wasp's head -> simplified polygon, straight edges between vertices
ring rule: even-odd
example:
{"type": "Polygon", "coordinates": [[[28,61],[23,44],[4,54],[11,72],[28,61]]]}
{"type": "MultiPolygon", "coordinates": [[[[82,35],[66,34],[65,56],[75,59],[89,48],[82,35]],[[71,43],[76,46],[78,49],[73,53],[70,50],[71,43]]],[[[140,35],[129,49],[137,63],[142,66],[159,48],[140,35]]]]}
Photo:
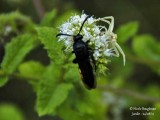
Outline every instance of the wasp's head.
{"type": "Polygon", "coordinates": [[[66,36],[72,36],[74,40],[75,41],[84,39],[83,38],[83,36],[79,33],[81,32],[84,25],[84,24],[90,16],[87,16],[84,20],[81,26],[77,35],[73,35],[62,33],[57,34],[56,37],[63,35],[66,36]]]}
{"type": "Polygon", "coordinates": [[[84,37],[80,34],[76,34],[78,35],[74,36],[74,41],[82,40],[83,38],[84,37]]]}

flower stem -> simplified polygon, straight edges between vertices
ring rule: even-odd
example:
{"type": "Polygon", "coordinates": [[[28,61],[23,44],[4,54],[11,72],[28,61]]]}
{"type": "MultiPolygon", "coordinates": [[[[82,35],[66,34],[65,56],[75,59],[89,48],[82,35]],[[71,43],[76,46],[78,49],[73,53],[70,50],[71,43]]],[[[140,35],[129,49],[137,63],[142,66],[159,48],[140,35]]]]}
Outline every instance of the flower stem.
{"type": "Polygon", "coordinates": [[[129,60],[134,62],[137,63],[145,64],[150,65],[160,65],[160,61],[154,61],[150,59],[145,59],[135,56],[134,56],[130,54],[126,54],[126,58],[129,59],[129,60]]]}
{"type": "Polygon", "coordinates": [[[45,13],[44,7],[43,6],[41,2],[41,0],[33,0],[33,5],[34,3],[35,8],[40,19],[42,19],[45,13]]]}
{"type": "Polygon", "coordinates": [[[41,79],[33,76],[24,75],[19,73],[8,74],[6,73],[2,70],[0,70],[0,77],[5,76],[10,76],[17,79],[29,80],[34,81],[39,81],[41,79]]]}
{"type": "Polygon", "coordinates": [[[141,100],[151,102],[157,103],[155,102],[160,102],[160,97],[156,97],[145,95],[142,93],[137,92],[132,90],[126,89],[122,88],[124,89],[120,88],[115,88],[111,86],[99,86],[98,89],[105,91],[109,91],[116,94],[130,97],[141,100]]]}

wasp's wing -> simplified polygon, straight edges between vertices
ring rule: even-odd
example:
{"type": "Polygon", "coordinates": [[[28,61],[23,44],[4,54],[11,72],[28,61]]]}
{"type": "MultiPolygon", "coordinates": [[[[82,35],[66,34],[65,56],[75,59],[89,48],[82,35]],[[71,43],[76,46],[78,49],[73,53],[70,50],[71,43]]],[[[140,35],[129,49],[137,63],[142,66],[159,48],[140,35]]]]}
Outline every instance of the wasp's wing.
{"type": "Polygon", "coordinates": [[[85,83],[86,88],[91,89],[97,88],[96,87],[96,81],[93,68],[89,60],[85,60],[87,61],[84,61],[80,63],[79,64],[78,62],[80,71],[82,78],[84,85],[85,83]]]}

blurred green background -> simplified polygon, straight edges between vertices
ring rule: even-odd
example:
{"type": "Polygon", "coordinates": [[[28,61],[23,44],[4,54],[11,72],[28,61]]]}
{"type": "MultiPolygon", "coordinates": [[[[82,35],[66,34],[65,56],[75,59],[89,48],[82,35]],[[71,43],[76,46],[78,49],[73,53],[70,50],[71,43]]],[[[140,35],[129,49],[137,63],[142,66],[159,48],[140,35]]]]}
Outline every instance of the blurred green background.
{"type": "MultiPolygon", "coordinates": [[[[31,50],[28,54],[24,54],[23,61],[21,60],[13,70],[11,65],[7,69],[9,79],[7,83],[3,83],[4,78],[0,79],[2,84],[0,90],[0,120],[83,120],[160,120],[160,39],[160,23],[159,25],[160,17],[159,13],[160,9],[160,0],[147,0],[143,1],[131,0],[118,0],[114,1],[108,0],[29,0],[0,0],[0,7],[0,55],[2,64],[3,64],[0,73],[0,77],[4,77],[3,72],[5,64],[3,60],[4,53],[4,46],[5,46],[12,41],[18,41],[17,36],[20,36],[26,33],[33,34],[30,36],[25,35],[30,39],[35,38],[42,39],[41,44],[38,42],[33,42],[34,45],[30,48],[26,47],[24,51],[31,50]],[[59,78],[53,76],[60,70],[62,65],[54,67],[53,71],[49,69],[50,61],[54,62],[65,58],[56,58],[53,61],[51,56],[56,54],[48,51],[53,49],[42,40],[45,39],[56,41],[55,34],[58,33],[57,27],[66,20],[74,13],[81,13],[83,9],[86,14],[93,15],[97,18],[107,16],[113,16],[115,19],[115,26],[114,31],[118,36],[117,42],[119,43],[126,55],[126,64],[124,67],[123,64],[122,57],[118,58],[111,58],[111,62],[107,65],[108,69],[106,75],[99,75],[97,79],[98,83],[98,88],[93,91],[87,91],[82,85],[78,73],[77,67],[70,62],[68,66],[64,66],[64,69],[68,68],[65,78],[69,86],[67,85],[61,86],[56,89],[58,92],[53,93],[54,98],[50,101],[53,103],[57,100],[62,99],[62,101],[56,105],[51,104],[50,108],[45,106],[45,101],[42,108],[41,103],[41,94],[47,95],[47,92],[39,93],[43,88],[42,82],[30,81],[30,74],[34,76],[37,79],[41,78],[40,74],[44,72],[45,76],[50,75],[50,80],[59,78]],[[9,33],[5,33],[4,29],[6,30],[8,25],[13,26],[13,31],[9,33]],[[157,109],[148,111],[144,110],[134,110],[141,107],[148,108],[155,108],[157,109]],[[133,112],[138,112],[142,114],[140,115],[131,116],[133,112]],[[141,115],[144,113],[150,113],[154,113],[154,115],[141,115]],[[15,11],[19,11],[21,13],[14,14],[15,11]],[[65,90],[70,92],[62,93],[65,90]],[[70,84],[75,86],[70,88],[70,84]],[[55,106],[54,110],[52,110],[52,106],[55,106]],[[52,72],[45,73],[47,70],[52,72]],[[44,45],[46,50],[42,49],[44,45]],[[79,78],[76,82],[73,80],[79,78]],[[52,35],[52,27],[54,30],[52,35]],[[34,62],[38,60],[38,64],[34,62]],[[59,90],[62,86],[63,90],[59,90]],[[34,36],[35,32],[37,36],[34,36]],[[47,36],[52,36],[51,38],[47,36]]],[[[5,48],[9,50],[14,43],[11,45],[5,48]]],[[[26,43],[26,46],[32,43],[26,43]]],[[[22,48],[20,44],[18,48],[22,48]]],[[[12,50],[10,50],[10,54],[12,54],[12,50]]],[[[58,85],[61,83],[57,83],[54,85],[58,85]]],[[[13,49],[13,55],[15,54],[13,49]]],[[[53,90],[47,90],[50,92],[53,90]]],[[[5,60],[7,61],[7,56],[5,60]]]]}

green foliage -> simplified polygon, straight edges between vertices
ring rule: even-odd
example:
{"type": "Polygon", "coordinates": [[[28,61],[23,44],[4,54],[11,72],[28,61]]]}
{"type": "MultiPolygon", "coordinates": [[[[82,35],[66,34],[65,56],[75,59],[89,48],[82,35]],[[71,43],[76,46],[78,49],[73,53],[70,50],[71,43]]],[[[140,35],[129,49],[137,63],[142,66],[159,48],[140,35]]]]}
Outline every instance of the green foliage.
{"type": "Polygon", "coordinates": [[[0,28],[0,36],[1,40],[4,38],[2,37],[12,33],[16,34],[25,32],[29,31],[33,29],[34,25],[30,19],[30,18],[27,17],[21,14],[17,11],[15,12],[14,12],[7,14],[1,14],[0,17],[0,23],[1,21],[0,28]]]}
{"type": "Polygon", "coordinates": [[[30,52],[31,49],[35,46],[34,41],[35,43],[35,39],[29,34],[25,34],[20,36],[19,36],[15,38],[13,38],[11,42],[7,44],[5,49],[6,53],[3,60],[2,65],[2,69],[8,74],[9,74],[13,73],[16,69],[17,67],[24,58],[27,53],[30,52]]]}
{"type": "Polygon", "coordinates": [[[141,36],[137,36],[133,39],[133,43],[132,45],[133,49],[137,56],[141,58],[145,61],[146,61],[147,65],[148,63],[150,67],[154,69],[160,74],[160,44],[153,36],[149,35],[139,35],[141,36]]]}
{"type": "Polygon", "coordinates": [[[47,114],[55,114],[56,110],[56,108],[64,102],[67,97],[69,92],[72,87],[72,84],[67,83],[63,83],[62,77],[60,71],[56,71],[56,69],[59,67],[54,64],[51,65],[49,66],[48,67],[44,73],[42,77],[42,79],[39,85],[39,88],[37,92],[37,110],[40,116],[47,114]]]}
{"type": "MultiPolygon", "coordinates": [[[[8,76],[3,75],[1,76],[0,77],[0,87],[4,86],[7,82],[9,78],[8,77],[8,76]]],[[[3,74],[2,72],[1,74],[3,74]]]]}
{"type": "Polygon", "coordinates": [[[56,19],[55,22],[55,26],[57,27],[61,25],[62,23],[63,25],[63,22],[67,21],[68,18],[74,14],[76,14],[80,13],[74,10],[69,10],[71,11],[67,11],[56,19]]]}
{"type": "Polygon", "coordinates": [[[70,94],[69,99],[68,99],[62,104],[62,108],[58,108],[58,115],[65,120],[75,119],[78,120],[84,119],[87,120],[93,119],[94,120],[99,120],[97,119],[103,120],[105,119],[104,115],[105,109],[106,107],[104,103],[100,102],[101,100],[100,94],[101,95],[98,91],[93,91],[91,92],[85,91],[81,88],[77,89],[74,89],[70,94]],[[68,112],[64,112],[64,108],[66,111],[68,112]]]}
{"type": "Polygon", "coordinates": [[[54,20],[57,14],[57,10],[55,9],[54,9],[50,12],[46,13],[41,22],[41,25],[44,26],[53,26],[54,20]]]}
{"type": "Polygon", "coordinates": [[[129,39],[134,36],[137,32],[139,27],[139,23],[137,22],[130,22],[128,23],[123,25],[119,27],[116,31],[118,38],[118,43],[124,43],[129,39]]]}
{"type": "Polygon", "coordinates": [[[15,105],[9,104],[0,104],[0,120],[24,120],[24,117],[22,113],[15,105]]]}
{"type": "Polygon", "coordinates": [[[152,107],[157,109],[155,110],[154,110],[149,111],[155,115],[152,115],[148,116],[148,120],[158,120],[159,119],[160,107],[160,103],[158,103],[156,104],[152,107]]]}
{"type": "Polygon", "coordinates": [[[45,70],[45,68],[41,63],[33,61],[30,61],[22,63],[19,67],[19,73],[20,71],[21,75],[26,76],[30,76],[30,78],[40,79],[41,78],[43,73],[45,70]]]}
{"type": "Polygon", "coordinates": [[[18,69],[21,76],[27,80],[32,86],[35,92],[38,90],[38,85],[40,81],[41,77],[42,78],[44,71],[45,73],[46,67],[41,64],[40,62],[32,61],[27,61],[29,62],[25,62],[21,64],[20,64],[18,69]]]}
{"type": "MultiPolygon", "coordinates": [[[[0,72],[0,86],[4,86],[10,77],[10,76],[25,80],[32,85],[34,91],[37,96],[36,101],[36,110],[39,116],[50,115],[59,117],[64,120],[105,120],[106,118],[107,111],[111,112],[112,106],[116,107],[119,96],[115,97],[104,98],[107,89],[110,92],[117,93],[116,88],[121,91],[120,87],[125,87],[136,90],[143,91],[143,94],[159,97],[160,88],[154,85],[144,87],[134,84],[128,83],[127,80],[132,79],[131,77],[136,70],[136,63],[142,64],[147,66],[157,72],[154,74],[160,74],[160,43],[152,36],[147,34],[143,35],[136,35],[140,24],[137,22],[130,22],[119,27],[116,32],[118,35],[118,40],[117,42],[121,44],[127,59],[126,66],[122,68],[122,61],[118,59],[112,59],[112,63],[108,71],[107,76],[101,74],[97,75],[98,88],[94,90],[89,91],[84,88],[81,81],[78,69],[78,65],[71,63],[75,56],[70,53],[64,53],[63,42],[58,42],[56,37],[57,31],[56,27],[57,27],[69,18],[76,11],[69,11],[57,17],[57,12],[54,8],[51,12],[47,13],[39,25],[34,24],[28,17],[22,15],[18,12],[14,12],[10,14],[6,14],[0,15],[0,19],[1,23],[0,28],[0,36],[1,42],[5,47],[5,55],[2,62],[0,72]],[[43,65],[40,60],[29,60],[25,59],[26,55],[33,52],[32,51],[36,46],[40,46],[42,45],[50,60],[49,65],[43,65]],[[115,89],[108,88],[104,89],[104,85],[109,85],[114,86],[115,89]],[[6,26],[12,27],[10,32],[6,33],[6,26]],[[128,44],[127,40],[131,41],[131,48],[128,44]],[[13,31],[17,35],[10,36],[13,31]],[[9,41],[5,42],[7,34],[9,41]],[[17,22],[17,19],[19,20],[22,22],[17,22]]],[[[5,120],[13,119],[16,120],[24,120],[21,112],[11,105],[0,105],[0,119],[5,120]]],[[[127,102],[128,105],[146,105],[147,101],[143,102],[135,101],[134,99],[130,100],[124,98],[127,102]]],[[[121,108],[119,111],[113,112],[113,115],[123,110],[123,107],[127,107],[121,103],[121,108]]],[[[153,101],[153,105],[158,109],[159,105],[153,101]]],[[[120,95],[123,95],[123,92],[128,94],[129,92],[122,90],[120,95]]],[[[148,117],[149,120],[157,119],[155,115],[155,118],[148,117]]],[[[134,93],[133,97],[138,97],[134,93]]]]}
{"type": "MultiPolygon", "coordinates": [[[[5,73],[6,74],[10,75],[11,74],[15,71],[18,66],[27,54],[28,53],[34,48],[35,44],[35,38],[29,34],[24,34],[12,39],[12,41],[6,45],[5,50],[5,55],[3,59],[3,61],[1,65],[2,68],[5,73]]],[[[1,87],[3,83],[3,85],[7,82],[7,78],[3,79],[0,80],[2,80],[1,82],[2,84],[1,83],[1,87]]]]}
{"type": "Polygon", "coordinates": [[[160,95],[160,90],[158,86],[154,85],[148,87],[147,88],[145,91],[147,91],[148,94],[154,96],[159,97],[160,95]]]}
{"type": "MultiPolygon", "coordinates": [[[[48,86],[48,89],[47,86],[44,86],[43,89],[45,90],[40,90],[37,98],[38,99],[37,104],[37,110],[40,116],[48,114],[51,114],[56,115],[56,108],[60,106],[66,99],[69,93],[70,89],[72,89],[72,84],[64,83],[62,83],[57,86],[48,86]]],[[[61,107],[63,107],[62,105],[61,107]]]]}
{"type": "Polygon", "coordinates": [[[13,73],[16,69],[18,65],[23,59],[25,56],[32,48],[35,44],[33,41],[33,36],[28,33],[34,31],[33,29],[34,25],[31,20],[27,17],[21,14],[18,11],[7,14],[1,14],[0,17],[0,23],[1,21],[0,28],[0,44],[6,45],[5,44],[12,39],[12,42],[8,43],[5,47],[5,55],[1,64],[1,66],[4,71],[2,72],[4,76],[0,76],[0,86],[3,86],[8,81],[8,77],[7,74],[9,74],[13,73]],[[21,34],[26,33],[28,34],[23,35],[21,34]],[[17,37],[15,36],[20,35],[17,37]],[[14,37],[13,39],[11,38],[14,37]]]}
{"type": "Polygon", "coordinates": [[[146,59],[150,59],[154,61],[160,61],[160,50],[159,52],[160,48],[160,43],[156,41],[159,41],[157,40],[152,36],[150,35],[142,35],[140,36],[136,36],[133,41],[133,49],[136,54],[140,57],[142,57],[146,59]]]}
{"type": "Polygon", "coordinates": [[[46,49],[48,53],[48,55],[52,61],[57,62],[61,61],[62,59],[63,61],[62,57],[64,56],[61,50],[62,46],[59,42],[57,42],[56,38],[56,34],[57,34],[55,29],[47,27],[39,27],[35,30],[37,30],[38,36],[38,37],[44,46],[44,49],[46,49]],[[59,60],[56,60],[57,59],[59,60]]]}

